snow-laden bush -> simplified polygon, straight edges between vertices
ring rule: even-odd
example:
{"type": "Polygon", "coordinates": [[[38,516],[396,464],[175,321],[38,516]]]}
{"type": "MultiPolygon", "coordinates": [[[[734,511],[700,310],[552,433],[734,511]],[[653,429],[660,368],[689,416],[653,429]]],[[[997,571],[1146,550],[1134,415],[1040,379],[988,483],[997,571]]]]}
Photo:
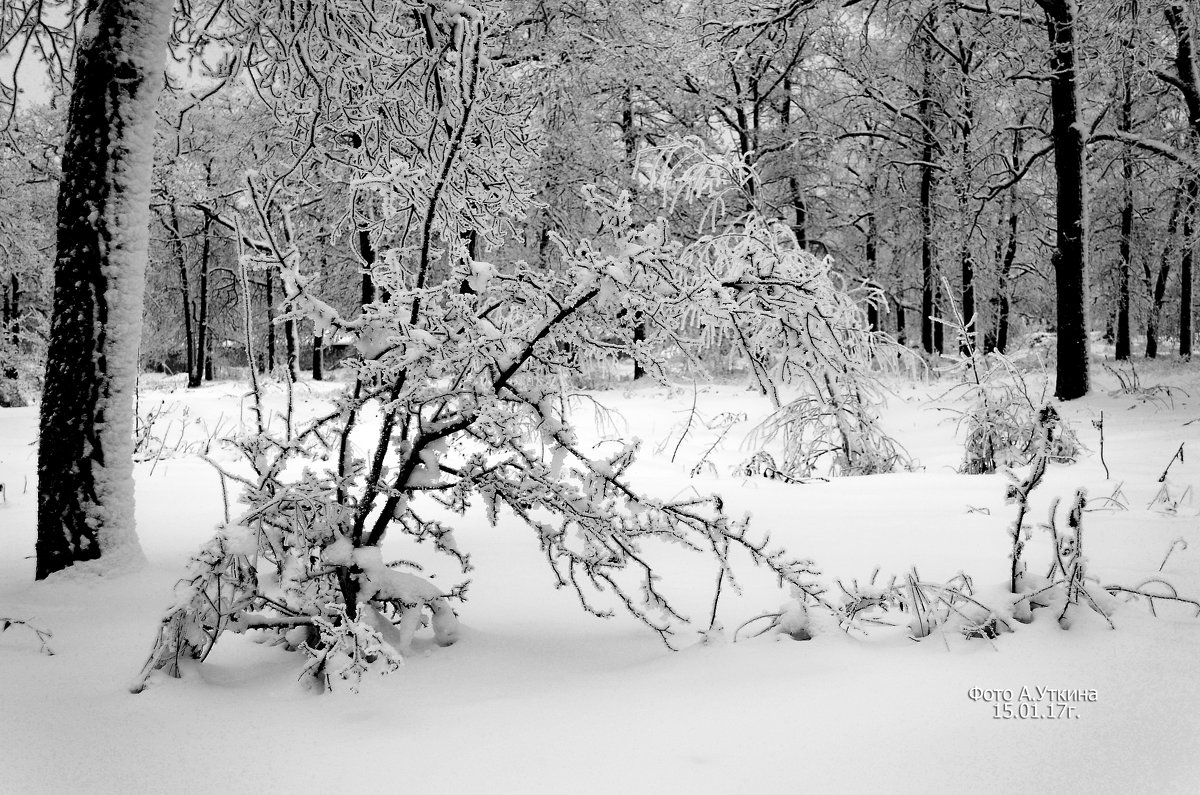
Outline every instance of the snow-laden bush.
{"type": "MultiPolygon", "coordinates": [[[[1043,455],[1047,462],[1073,463],[1080,452],[1080,445],[1072,428],[1049,402],[1047,394],[1048,380],[1043,377],[1038,389],[1029,368],[999,351],[982,351],[976,344],[976,336],[952,299],[949,303],[951,320],[942,322],[956,335],[959,353],[946,355],[938,374],[950,376],[957,381],[942,398],[953,396],[957,403],[968,403],[965,409],[951,408],[958,416],[958,429],[964,432],[964,457],[958,471],[965,474],[990,474],[1000,469],[1027,465],[1043,455]]],[[[1036,354],[1031,357],[1038,364],[1037,375],[1045,376],[1044,360],[1036,354]]],[[[949,282],[944,280],[946,295],[952,295],[949,282]]]]}
{"type": "Polygon", "coordinates": [[[1003,616],[977,599],[971,578],[961,572],[945,583],[923,581],[915,568],[902,578],[893,577],[885,584],[877,584],[879,570],[874,571],[868,583],[860,584],[856,580],[847,585],[839,581],[838,585],[843,594],[838,615],[843,630],[860,629],[866,624],[902,626],[917,641],[939,632],[954,631],[968,638],[995,638],[1003,631],[1013,631],[1003,616]]]}
{"type": "Polygon", "coordinates": [[[23,407],[29,405],[29,395],[36,394],[42,375],[39,368],[44,366],[43,354],[40,344],[34,347],[15,344],[9,330],[0,331],[0,408],[9,407],[23,407]]]}
{"type": "Polygon", "coordinates": [[[0,376],[0,408],[21,407],[25,406],[26,402],[20,392],[18,383],[16,379],[11,379],[0,376]]]}
{"type": "Polygon", "coordinates": [[[782,442],[783,456],[775,469],[776,475],[790,481],[826,474],[837,476],[882,474],[911,468],[913,464],[906,451],[880,427],[877,415],[878,397],[872,394],[867,383],[854,392],[843,393],[830,381],[825,389],[803,394],[783,405],[758,427],[750,439],[755,446],[765,446],[776,440],[782,442]]]}
{"type": "Polygon", "coordinates": [[[950,363],[944,371],[961,380],[949,393],[967,402],[966,409],[957,409],[959,430],[964,433],[964,456],[959,471],[966,474],[988,474],[1004,468],[1028,465],[1042,451],[1052,463],[1073,463],[1080,452],[1080,445],[1073,429],[1047,401],[1044,387],[1036,396],[1027,374],[1001,353],[994,351],[946,357],[950,363]]]}
{"type": "MultiPolygon", "coordinates": [[[[805,590],[812,565],[770,548],[765,536],[751,536],[745,520],[728,517],[716,496],[663,500],[641,493],[626,475],[639,446],[635,440],[604,458],[595,458],[579,442],[565,412],[557,378],[598,345],[612,347],[611,331],[631,306],[642,306],[683,351],[695,346],[683,321],[705,303],[688,299],[705,292],[717,304],[724,288],[719,279],[680,268],[682,246],[669,238],[661,222],[637,230],[629,225],[627,197],[609,201],[592,197],[609,236],[562,249],[566,267],[559,273],[535,273],[521,262],[505,268],[462,258],[438,285],[414,285],[400,257],[388,257],[375,272],[390,294],[357,318],[343,318],[305,289],[305,278],[294,269],[283,271],[294,308],[335,331],[357,335],[359,381],[338,399],[334,411],[301,428],[294,425],[289,407],[280,430],[270,430],[257,403],[257,430],[236,443],[255,474],[249,478],[226,468],[223,476],[241,483],[248,509],[193,561],[193,575],[181,589],[147,668],[173,671],[181,654],[202,658],[224,630],[271,629],[323,661],[309,670],[328,676],[332,655],[338,672],[354,676],[374,663],[392,664],[376,647],[381,639],[402,655],[427,610],[442,643],[454,640],[454,618],[446,599],[461,597],[462,587],[444,593],[422,578],[384,565],[379,548],[388,534],[404,534],[458,560],[466,574],[470,560],[458,549],[451,527],[427,515],[421,505],[434,501],[457,515],[480,503],[492,522],[506,509],[535,530],[558,586],[572,588],[587,611],[607,616],[601,594],[607,593],[669,643],[686,620],[663,591],[648,554],[662,540],[713,555],[727,568],[731,552],[740,549],[783,581],[805,590]],[[351,437],[369,405],[382,417],[365,456],[356,455],[351,437]],[[376,610],[400,625],[396,643],[374,617],[376,610]],[[318,628],[319,639],[294,643],[298,625],[318,628]]],[[[647,371],[665,375],[660,362],[646,358],[647,371]]],[[[627,341],[630,356],[645,353],[627,341]]]]}
{"type": "MultiPolygon", "coordinates": [[[[286,285],[288,318],[307,318],[324,337],[353,339],[355,380],[322,418],[300,424],[289,400],[280,417],[268,418],[249,345],[254,427],[235,441],[245,466],[220,466],[223,484],[237,483],[244,507],[194,559],[166,617],[138,687],[158,668],[177,674],[180,659],[203,659],[226,631],[253,632],[310,655],[305,671],[323,684],[394,666],[427,620],[440,644],[458,637],[452,603],[464,596],[467,582],[438,589],[415,560],[384,561],[385,540],[399,536],[455,560],[466,576],[472,567],[446,519],[479,505],[490,522],[508,512],[535,532],[556,586],[573,590],[585,610],[603,617],[620,605],[671,645],[688,622],[656,572],[653,555],[666,544],[715,559],[725,584],[736,586],[731,559],[745,557],[806,598],[817,601],[811,562],[789,556],[710,495],[665,499],[643,493],[629,477],[639,441],[600,456],[581,443],[571,425],[561,385],[588,361],[618,354],[638,361],[649,375],[665,381],[677,366],[700,366],[700,352],[716,338],[738,340],[768,395],[782,383],[803,381],[849,389],[869,339],[847,309],[850,303],[827,265],[801,250],[787,226],[753,211],[733,213],[710,193],[740,188],[690,177],[683,162],[676,177],[713,201],[705,235],[688,243],[663,220],[634,224],[629,196],[585,192],[599,232],[586,240],[553,239],[562,265],[548,272],[520,262],[490,263],[476,253],[500,241],[529,198],[517,167],[528,154],[523,119],[502,71],[483,58],[489,30],[485,14],[473,7],[433,3],[394,24],[429,24],[368,54],[349,38],[339,58],[370,61],[371,84],[346,88],[356,108],[383,102],[388,113],[322,117],[320,105],[306,105],[313,143],[292,162],[248,176],[239,225],[244,294],[253,268],[272,268],[286,285]],[[307,268],[301,207],[332,165],[341,162],[374,215],[371,230],[380,250],[369,271],[378,297],[352,317],[342,314],[316,292],[321,281],[307,268]],[[411,90],[415,116],[442,119],[436,126],[396,123],[395,93],[411,90]],[[385,135],[396,157],[385,163],[369,159],[361,141],[377,146],[385,135]],[[428,48],[425,36],[453,32],[453,46],[428,48]],[[655,345],[643,343],[634,328],[649,325],[655,345]],[[315,153],[332,150],[337,157],[321,162],[315,153]],[[345,124],[368,125],[351,135],[345,124]]],[[[248,342],[253,324],[246,305],[244,323],[248,342]]],[[[322,37],[322,52],[340,46],[322,37]]]]}
{"type": "Polygon", "coordinates": [[[693,292],[709,300],[697,304],[693,324],[703,330],[700,338],[704,351],[734,350],[751,371],[753,382],[777,410],[751,435],[750,444],[760,451],[778,441],[783,450],[776,473],[792,480],[819,474],[856,475],[883,473],[912,467],[906,452],[878,425],[883,391],[872,373],[884,362],[893,359],[898,348],[888,335],[870,330],[865,305],[880,298],[869,290],[848,286],[829,257],[819,258],[798,245],[790,227],[754,209],[761,194],[755,171],[739,161],[718,156],[691,137],[644,151],[640,160],[642,174],[672,209],[680,202],[708,202],[701,224],[712,229],[682,251],[682,258],[697,276],[717,277],[721,290],[715,293],[693,292]],[[729,206],[751,207],[730,226],[717,228],[729,206]],[[783,386],[796,393],[792,397],[780,393],[783,386]]]}

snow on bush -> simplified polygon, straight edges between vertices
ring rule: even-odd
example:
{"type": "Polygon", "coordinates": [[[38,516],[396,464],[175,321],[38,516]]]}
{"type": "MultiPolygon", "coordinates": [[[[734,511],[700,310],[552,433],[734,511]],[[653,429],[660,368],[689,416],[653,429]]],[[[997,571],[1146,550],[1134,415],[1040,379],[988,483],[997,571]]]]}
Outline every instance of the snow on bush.
{"type": "Polygon", "coordinates": [[[958,377],[961,382],[948,390],[958,398],[965,398],[969,406],[959,412],[958,426],[965,432],[963,445],[964,455],[959,471],[965,474],[988,474],[1001,469],[1030,464],[1040,453],[1045,453],[1048,461],[1056,463],[1073,463],[1080,452],[1080,445],[1074,431],[1047,400],[1044,389],[1040,395],[1035,395],[1027,374],[1000,352],[976,352],[947,357],[950,363],[945,372],[958,377]]]}
{"type": "Polygon", "coordinates": [[[886,334],[870,331],[865,306],[880,297],[865,289],[852,289],[838,273],[829,257],[819,258],[797,244],[791,228],[757,208],[757,173],[740,160],[715,154],[696,139],[690,137],[644,151],[640,160],[641,172],[671,207],[683,201],[708,201],[702,220],[713,229],[682,250],[679,258],[696,277],[718,281],[718,290],[693,292],[697,325],[706,350],[732,349],[749,365],[755,384],[777,411],[755,431],[750,442],[761,449],[778,440],[784,450],[774,472],[788,480],[820,474],[849,475],[879,474],[912,467],[906,452],[878,425],[882,391],[873,374],[900,349],[886,334]],[[783,385],[799,391],[797,396],[785,401],[779,393],[783,385]],[[728,207],[749,206],[729,224],[728,207]]]}
{"type": "MultiPolygon", "coordinates": [[[[289,317],[308,317],[322,329],[357,340],[356,378],[325,417],[297,424],[291,401],[277,423],[269,422],[251,365],[254,429],[234,442],[246,466],[221,468],[222,478],[242,485],[245,508],[193,559],[136,689],[158,668],[177,675],[182,658],[203,659],[226,631],[263,633],[310,656],[305,672],[326,686],[376,668],[389,671],[427,620],[442,644],[458,637],[452,602],[464,597],[467,581],[444,590],[404,568],[421,571],[418,561],[384,562],[380,549],[388,536],[404,536],[458,562],[465,577],[472,567],[449,525],[430,510],[462,516],[474,504],[492,521],[509,512],[535,532],[557,586],[573,590],[585,611],[607,617],[618,604],[672,645],[688,623],[655,570],[654,553],[669,544],[715,560],[734,587],[730,557],[741,554],[809,601],[819,601],[811,561],[790,556],[742,519],[727,515],[720,497],[699,495],[665,499],[642,492],[628,474],[640,446],[636,439],[601,457],[581,444],[568,419],[560,384],[589,360],[619,354],[638,361],[650,375],[665,380],[671,373],[667,358],[699,365],[699,352],[716,337],[740,340],[762,388],[774,397],[780,383],[803,381],[825,389],[850,390],[870,342],[829,267],[801,250],[786,225],[753,212],[737,215],[715,209],[708,217],[716,232],[687,244],[662,220],[634,225],[629,197],[586,193],[600,233],[577,242],[554,237],[562,265],[549,272],[519,262],[487,264],[473,257],[467,237],[498,242],[507,217],[523,210],[529,195],[513,165],[528,156],[520,110],[500,84],[504,74],[483,59],[489,32],[486,21],[463,7],[431,3],[415,19],[434,22],[417,35],[389,42],[373,67],[376,80],[394,71],[399,88],[437,84],[438,92],[414,91],[414,108],[446,121],[430,129],[402,123],[382,130],[369,112],[358,115],[371,129],[321,140],[351,163],[356,186],[376,202],[378,239],[386,245],[370,271],[379,296],[357,316],[343,316],[315,292],[292,211],[319,170],[306,159],[248,176],[242,223],[242,280],[252,268],[275,268],[287,289],[289,317]],[[364,162],[358,140],[389,134],[393,150],[412,153],[404,165],[364,162]],[[455,47],[428,49],[424,36],[453,29],[455,47]],[[635,340],[639,321],[652,326],[656,347],[635,340]],[[378,417],[377,431],[358,428],[367,411],[378,417]],[[504,182],[479,178],[499,170],[504,182]]],[[[392,94],[371,97],[363,85],[349,91],[357,105],[378,101],[397,108],[392,94]]],[[[328,123],[314,110],[313,130],[328,123]]]]}

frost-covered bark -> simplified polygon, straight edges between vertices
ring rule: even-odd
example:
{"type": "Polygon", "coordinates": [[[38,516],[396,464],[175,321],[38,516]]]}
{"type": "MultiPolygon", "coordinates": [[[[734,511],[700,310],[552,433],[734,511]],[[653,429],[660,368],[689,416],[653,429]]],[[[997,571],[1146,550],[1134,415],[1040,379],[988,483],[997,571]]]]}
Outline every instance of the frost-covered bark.
{"type": "Polygon", "coordinates": [[[52,325],[40,424],[37,573],[39,579],[75,563],[104,556],[108,569],[138,564],[142,556],[134,528],[132,461],[132,426],[148,237],[148,210],[153,144],[154,107],[161,88],[171,4],[160,0],[90,0],[79,45],[58,202],[58,240],[52,325]]]}

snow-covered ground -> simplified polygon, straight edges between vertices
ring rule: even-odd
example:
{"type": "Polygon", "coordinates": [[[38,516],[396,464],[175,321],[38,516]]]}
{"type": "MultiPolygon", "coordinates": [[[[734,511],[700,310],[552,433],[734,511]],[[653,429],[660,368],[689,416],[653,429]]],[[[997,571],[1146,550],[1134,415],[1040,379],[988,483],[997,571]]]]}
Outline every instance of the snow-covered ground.
{"type": "MultiPolygon", "coordinates": [[[[223,512],[219,482],[211,467],[191,456],[138,464],[137,525],[150,565],[137,574],[106,578],[62,574],[42,583],[33,582],[36,408],[0,410],[0,614],[52,631],[52,657],[41,653],[35,634],[18,625],[0,635],[0,792],[255,792],[374,789],[440,792],[914,792],[1194,792],[1200,779],[1200,621],[1184,606],[1163,606],[1153,618],[1143,603],[1125,604],[1113,615],[1116,631],[1085,608],[1070,631],[1061,630],[1048,609],[993,641],[939,633],[916,643],[895,627],[848,634],[816,612],[811,642],[770,634],[731,642],[735,626],[787,600],[767,575],[741,560],[741,595],[725,593],[719,606],[724,632],[671,653],[654,634],[623,614],[605,621],[583,614],[571,592],[555,590],[533,534],[508,517],[491,529],[479,514],[468,514],[456,535],[476,565],[458,644],[440,649],[424,638],[398,673],[364,682],[359,693],[315,695],[296,684],[303,658],[232,634],[179,681],[156,677],[139,696],[127,691],[149,651],[160,616],[189,555],[209,536],[223,512]]],[[[791,485],[732,473],[751,454],[742,441],[768,410],[762,398],[738,385],[700,386],[695,399],[700,418],[742,415],[694,478],[688,475],[724,427],[697,424],[670,460],[693,398],[692,386],[592,392],[612,411],[615,430],[644,439],[639,479],[652,494],[720,491],[732,512],[752,511],[755,523],[797,554],[814,559],[828,587],[918,570],[925,581],[969,573],[982,600],[1004,600],[1013,507],[1004,503],[1006,478],[954,474],[962,453],[943,383],[897,384],[882,423],[924,467],[916,472],[791,485]]],[[[1186,495],[1173,513],[1159,500],[1160,476],[1178,445],[1200,442],[1200,374],[1193,368],[1138,365],[1143,384],[1167,383],[1188,392],[1109,395],[1116,379],[1100,371],[1095,396],[1063,407],[1088,451],[1073,466],[1054,466],[1033,497],[1033,520],[1043,522],[1051,500],[1085,486],[1098,509],[1111,494],[1128,509],[1092,510],[1083,518],[1089,571],[1104,584],[1138,585],[1150,576],[1164,576],[1185,596],[1200,597],[1200,501],[1186,495]],[[1106,479],[1093,420],[1104,411],[1106,479]],[[1178,537],[1192,546],[1174,551],[1158,575],[1164,556],[1178,537]]],[[[241,386],[224,382],[192,392],[168,380],[142,385],[141,413],[163,406],[156,430],[166,454],[235,423],[245,412],[241,386]]],[[[704,629],[717,572],[710,562],[665,562],[664,586],[704,629]]],[[[1189,446],[1165,479],[1172,499],[1200,484],[1200,465],[1189,446]]],[[[1025,555],[1032,573],[1042,573],[1050,557],[1048,537],[1039,530],[1025,555]]],[[[330,385],[302,386],[301,409],[317,410],[330,385]]],[[[613,431],[581,403],[578,418],[596,438],[613,431]]]]}

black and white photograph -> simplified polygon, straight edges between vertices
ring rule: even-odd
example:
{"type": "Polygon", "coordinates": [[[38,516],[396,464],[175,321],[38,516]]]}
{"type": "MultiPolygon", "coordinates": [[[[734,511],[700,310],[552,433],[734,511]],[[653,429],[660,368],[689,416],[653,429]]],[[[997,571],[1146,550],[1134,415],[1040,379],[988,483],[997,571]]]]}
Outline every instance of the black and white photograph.
{"type": "Polygon", "coordinates": [[[13,795],[411,791],[470,795],[898,793],[1192,793],[1200,791],[1200,384],[1194,264],[1200,245],[1200,0],[0,0],[0,792],[13,795]]]}

